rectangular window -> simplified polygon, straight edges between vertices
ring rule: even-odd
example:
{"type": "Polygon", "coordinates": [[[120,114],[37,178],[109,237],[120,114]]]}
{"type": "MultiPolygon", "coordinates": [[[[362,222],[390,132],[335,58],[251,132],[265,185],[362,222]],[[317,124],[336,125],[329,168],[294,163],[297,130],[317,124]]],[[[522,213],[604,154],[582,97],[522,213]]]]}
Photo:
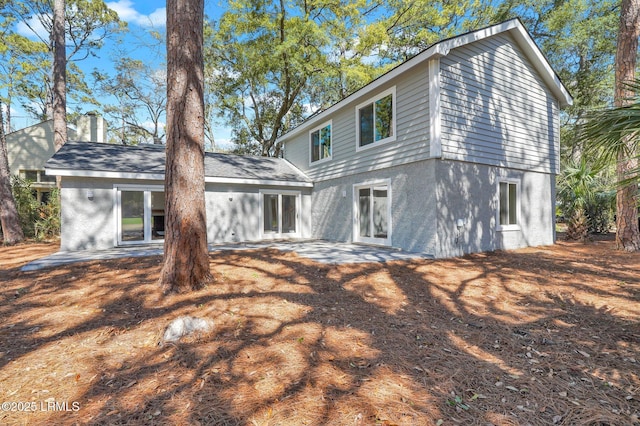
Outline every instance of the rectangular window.
{"type": "Polygon", "coordinates": [[[395,107],[394,103],[395,91],[395,87],[379,96],[358,106],[356,115],[357,121],[356,125],[358,133],[358,149],[381,141],[388,141],[395,140],[395,107]]]}
{"type": "Polygon", "coordinates": [[[499,224],[501,228],[510,227],[518,226],[518,190],[517,183],[513,182],[499,182],[499,224]]]}
{"type": "Polygon", "coordinates": [[[331,158],[332,153],[331,150],[331,121],[327,124],[325,124],[320,127],[315,129],[310,132],[311,163],[331,158]]]}

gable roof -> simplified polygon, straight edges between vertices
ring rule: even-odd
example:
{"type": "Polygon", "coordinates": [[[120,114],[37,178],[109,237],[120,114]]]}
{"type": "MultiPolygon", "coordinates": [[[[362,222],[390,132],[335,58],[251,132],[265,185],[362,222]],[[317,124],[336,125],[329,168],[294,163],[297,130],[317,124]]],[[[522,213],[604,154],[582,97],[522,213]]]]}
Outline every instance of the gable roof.
{"type": "MultiPolygon", "coordinates": [[[[165,145],[146,145],[130,146],[100,143],[78,142],[68,142],[44,164],[48,175],[83,177],[164,180],[165,164],[165,145]]],[[[312,181],[289,162],[280,158],[256,157],[206,152],[205,157],[205,182],[312,187],[312,181]]]]}
{"type": "Polygon", "coordinates": [[[437,42],[421,52],[382,75],[365,86],[349,95],[330,107],[311,116],[301,124],[278,138],[277,143],[293,137],[317,124],[319,124],[336,111],[355,99],[366,96],[397,76],[431,59],[447,56],[451,50],[503,33],[509,33],[530,61],[552,93],[559,101],[561,107],[572,105],[573,101],[569,92],[553,69],[544,55],[518,17],[504,22],[437,42]]]}

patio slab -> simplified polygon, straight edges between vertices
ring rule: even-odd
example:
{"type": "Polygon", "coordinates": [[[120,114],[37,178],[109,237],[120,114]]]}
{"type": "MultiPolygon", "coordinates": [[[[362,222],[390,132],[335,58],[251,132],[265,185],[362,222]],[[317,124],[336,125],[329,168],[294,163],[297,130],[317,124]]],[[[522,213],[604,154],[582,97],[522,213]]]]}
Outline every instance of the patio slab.
{"type": "MultiPolygon", "coordinates": [[[[210,252],[234,250],[251,250],[273,248],[285,252],[294,252],[301,256],[320,263],[331,264],[365,263],[424,258],[433,259],[430,254],[409,252],[387,247],[347,243],[332,242],[320,240],[303,241],[278,241],[209,245],[210,252]]],[[[155,245],[120,247],[103,250],[92,250],[69,252],[59,252],[31,262],[22,267],[20,271],[31,271],[79,262],[120,258],[153,256],[162,255],[164,247],[155,245]]]]}

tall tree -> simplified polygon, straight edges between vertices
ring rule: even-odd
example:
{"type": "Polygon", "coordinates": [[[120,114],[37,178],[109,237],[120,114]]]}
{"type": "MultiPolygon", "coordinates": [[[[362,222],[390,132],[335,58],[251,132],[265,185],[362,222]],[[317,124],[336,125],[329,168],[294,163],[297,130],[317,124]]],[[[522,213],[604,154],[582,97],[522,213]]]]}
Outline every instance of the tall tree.
{"type": "MultiPolygon", "coordinates": [[[[618,153],[616,169],[619,185],[617,190],[616,209],[617,217],[616,224],[617,228],[616,241],[618,247],[628,251],[640,251],[640,233],[638,223],[638,185],[636,179],[627,180],[637,175],[638,162],[637,153],[638,155],[637,135],[626,135],[622,141],[622,148],[618,153]]],[[[614,103],[619,108],[630,104],[634,94],[630,89],[630,85],[635,79],[638,50],[638,40],[640,36],[640,0],[622,0],[616,57],[615,78],[616,82],[614,103]]]]}
{"type": "Polygon", "coordinates": [[[23,231],[20,225],[20,221],[14,197],[13,196],[11,186],[11,179],[8,161],[3,112],[3,105],[0,101],[0,223],[2,230],[4,243],[9,244],[13,244],[22,241],[24,237],[23,231]]]}
{"type": "MultiPolygon", "coordinates": [[[[27,109],[39,118],[53,118],[53,83],[52,68],[54,52],[53,23],[53,12],[54,0],[18,0],[5,3],[3,11],[14,22],[20,22],[31,29],[33,41],[41,46],[38,50],[24,43],[24,37],[16,37],[13,41],[10,58],[16,56],[20,58],[20,64],[26,78],[14,82],[17,96],[22,99],[25,106],[31,106],[27,109]],[[34,102],[40,103],[37,107],[33,107],[34,102]],[[21,49],[25,45],[29,49],[21,49]]],[[[67,66],[70,72],[67,82],[67,95],[81,102],[91,101],[90,90],[84,79],[84,75],[75,62],[94,56],[104,43],[105,39],[125,28],[126,24],[119,20],[117,13],[107,7],[103,0],[65,0],[65,29],[69,48],[66,53],[67,66]]]]}
{"type": "Polygon", "coordinates": [[[206,226],[204,167],[204,82],[203,43],[204,0],[167,0],[167,135],[165,181],[165,228],[164,261],[159,282],[165,292],[180,292],[199,289],[212,280],[209,262],[206,226]]]}
{"type": "Polygon", "coordinates": [[[369,81],[376,74],[372,67],[362,66],[360,72],[345,72],[355,56],[361,60],[364,55],[357,50],[357,31],[367,10],[368,0],[327,2],[323,0],[260,2],[249,0],[239,0],[230,3],[229,9],[213,27],[212,37],[207,40],[207,78],[212,81],[218,108],[234,131],[233,137],[243,152],[273,156],[279,155],[281,148],[274,143],[280,135],[315,110],[336,100],[336,93],[349,92],[369,81]],[[314,92],[309,84],[312,78],[321,89],[314,92]],[[344,51],[346,59],[335,54],[344,51]],[[326,93],[324,97],[316,96],[322,92],[326,93]]]}
{"type": "Polygon", "coordinates": [[[67,141],[66,97],[66,61],[65,20],[65,0],[54,0],[53,15],[52,37],[54,48],[53,75],[53,113],[54,147],[57,152],[67,141]]]}

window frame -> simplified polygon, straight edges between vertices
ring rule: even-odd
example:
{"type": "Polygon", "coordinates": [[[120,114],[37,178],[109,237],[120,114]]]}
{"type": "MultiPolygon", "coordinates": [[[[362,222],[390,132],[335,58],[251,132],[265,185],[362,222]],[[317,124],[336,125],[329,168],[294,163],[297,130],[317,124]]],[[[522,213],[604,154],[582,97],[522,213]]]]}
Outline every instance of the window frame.
{"type": "MultiPolygon", "coordinates": [[[[353,205],[352,209],[353,219],[353,242],[372,244],[386,246],[391,246],[392,242],[392,188],[390,179],[384,179],[382,180],[375,180],[362,182],[353,185],[353,205]],[[362,189],[370,189],[372,195],[375,190],[382,188],[383,186],[386,190],[386,214],[387,238],[378,238],[373,236],[369,237],[364,237],[360,235],[360,218],[359,191],[362,189]]],[[[370,208],[370,219],[369,223],[373,224],[373,219],[374,209],[370,208]]],[[[374,202],[373,197],[371,197],[371,203],[374,202]]]]}
{"type": "Polygon", "coordinates": [[[310,130],[308,134],[309,140],[309,165],[312,166],[330,161],[332,159],[333,149],[333,124],[331,119],[318,126],[310,130]],[[330,151],[328,156],[314,161],[313,158],[313,146],[312,135],[316,132],[321,132],[325,127],[329,127],[329,135],[330,151]]]}
{"type": "MultiPolygon", "coordinates": [[[[521,229],[521,196],[520,192],[521,182],[519,179],[498,179],[497,184],[497,192],[496,190],[497,198],[496,225],[496,231],[515,231],[521,229]],[[515,205],[515,223],[503,224],[501,222],[501,184],[508,184],[507,189],[511,185],[515,185],[515,198],[516,196],[515,205]]],[[[507,206],[507,215],[510,216],[509,206],[507,206]]]]}
{"type": "Polygon", "coordinates": [[[150,244],[157,244],[164,243],[164,238],[153,238],[152,231],[153,226],[152,192],[160,192],[164,193],[164,186],[160,185],[117,184],[113,186],[115,206],[114,212],[115,230],[115,247],[124,246],[150,244]],[[133,192],[143,192],[143,240],[138,240],[128,241],[122,239],[122,200],[121,196],[122,191],[133,192]]]}
{"type": "MultiPolygon", "coordinates": [[[[355,140],[356,146],[356,152],[364,150],[387,143],[394,142],[397,138],[397,105],[396,86],[393,86],[388,89],[383,91],[359,104],[355,108],[355,118],[356,136],[355,140]],[[392,111],[391,126],[392,132],[391,136],[379,140],[375,140],[368,144],[361,146],[360,141],[360,122],[361,115],[360,111],[365,108],[390,95],[392,98],[392,111]]],[[[373,111],[373,121],[375,124],[375,105],[373,111]]]]}

